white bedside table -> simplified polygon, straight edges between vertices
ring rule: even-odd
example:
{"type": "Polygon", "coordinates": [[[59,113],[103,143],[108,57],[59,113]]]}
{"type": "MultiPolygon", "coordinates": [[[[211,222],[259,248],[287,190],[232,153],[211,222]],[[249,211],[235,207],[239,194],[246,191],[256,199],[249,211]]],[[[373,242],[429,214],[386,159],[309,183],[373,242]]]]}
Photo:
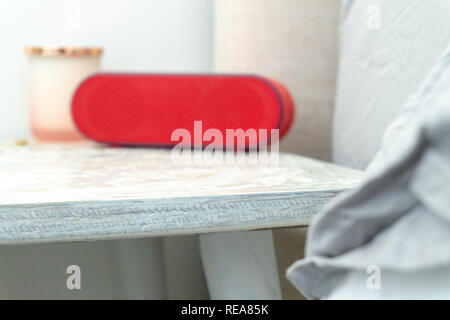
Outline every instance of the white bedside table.
{"type": "Polygon", "coordinates": [[[280,154],[279,166],[249,165],[179,165],[172,162],[169,149],[109,148],[93,144],[41,145],[16,146],[3,143],[0,147],[0,244],[13,244],[165,236],[184,234],[205,234],[200,237],[202,257],[211,298],[251,298],[255,299],[280,298],[280,292],[271,231],[241,232],[284,227],[306,226],[312,216],[341,191],[355,187],[364,176],[361,172],[290,154],[280,154]]]}

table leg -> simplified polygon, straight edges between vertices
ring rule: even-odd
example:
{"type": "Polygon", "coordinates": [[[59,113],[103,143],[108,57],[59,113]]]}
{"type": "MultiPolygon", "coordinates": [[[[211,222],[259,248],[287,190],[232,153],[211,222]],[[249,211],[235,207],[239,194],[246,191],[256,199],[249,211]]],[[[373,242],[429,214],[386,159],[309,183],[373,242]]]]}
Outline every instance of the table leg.
{"type": "Polygon", "coordinates": [[[200,235],[200,249],[209,291],[211,299],[281,299],[281,292],[273,242],[272,231],[253,231],[220,233],[200,235]]]}

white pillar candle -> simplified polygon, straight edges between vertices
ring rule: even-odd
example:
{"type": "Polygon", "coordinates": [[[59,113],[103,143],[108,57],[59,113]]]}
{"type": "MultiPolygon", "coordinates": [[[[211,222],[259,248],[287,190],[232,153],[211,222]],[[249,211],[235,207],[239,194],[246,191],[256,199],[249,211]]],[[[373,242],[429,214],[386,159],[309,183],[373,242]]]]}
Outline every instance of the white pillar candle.
{"type": "Polygon", "coordinates": [[[102,48],[45,47],[27,47],[25,50],[30,57],[30,87],[31,127],[33,135],[36,139],[50,141],[62,141],[79,140],[83,138],[76,128],[71,115],[71,102],[72,96],[80,82],[90,75],[100,70],[100,59],[102,52],[102,48]]]}

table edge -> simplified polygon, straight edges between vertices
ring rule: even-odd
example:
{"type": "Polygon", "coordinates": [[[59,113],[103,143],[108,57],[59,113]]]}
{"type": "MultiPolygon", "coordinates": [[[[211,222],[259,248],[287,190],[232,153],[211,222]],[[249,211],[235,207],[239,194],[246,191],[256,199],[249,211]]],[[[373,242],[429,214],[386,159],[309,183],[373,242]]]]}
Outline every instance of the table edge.
{"type": "Polygon", "coordinates": [[[0,244],[18,244],[101,240],[181,235],[220,232],[268,229],[288,227],[307,226],[312,218],[321,208],[338,194],[349,189],[337,190],[303,191],[190,197],[186,198],[174,198],[65,202],[26,204],[0,205],[0,244]]]}

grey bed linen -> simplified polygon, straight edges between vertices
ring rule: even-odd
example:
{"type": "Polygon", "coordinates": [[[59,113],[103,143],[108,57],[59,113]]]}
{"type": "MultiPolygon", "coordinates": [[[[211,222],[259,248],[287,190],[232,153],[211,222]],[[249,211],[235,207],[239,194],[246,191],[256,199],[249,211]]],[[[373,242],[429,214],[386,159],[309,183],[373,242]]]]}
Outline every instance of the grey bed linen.
{"type": "Polygon", "coordinates": [[[332,158],[334,163],[358,169],[365,170],[382,144],[382,138],[386,128],[399,113],[406,100],[418,88],[445,48],[450,39],[450,0],[396,0],[392,1],[376,0],[342,0],[340,26],[338,31],[339,39],[339,63],[336,96],[333,118],[332,143],[332,158]],[[366,24],[370,22],[374,12],[378,12],[381,24],[379,29],[368,28],[366,24]]]}
{"type": "Polygon", "coordinates": [[[305,259],[296,262],[287,271],[287,277],[303,294],[312,299],[329,298],[450,298],[450,230],[450,51],[448,47],[445,54],[440,58],[415,94],[409,98],[400,115],[387,129],[381,149],[367,172],[368,176],[358,189],[342,195],[315,217],[308,235],[305,259]],[[380,287],[375,289],[367,285],[371,265],[380,270],[380,287]],[[347,293],[336,296],[335,291],[347,293]]]}

